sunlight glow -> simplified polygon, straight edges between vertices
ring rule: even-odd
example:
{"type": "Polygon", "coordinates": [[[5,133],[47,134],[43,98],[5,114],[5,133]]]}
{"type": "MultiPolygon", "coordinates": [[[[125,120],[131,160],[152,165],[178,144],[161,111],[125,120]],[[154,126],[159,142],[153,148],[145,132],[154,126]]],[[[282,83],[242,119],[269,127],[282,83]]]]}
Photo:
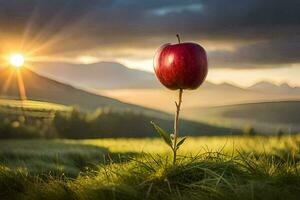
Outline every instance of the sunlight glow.
{"type": "MultiPolygon", "coordinates": [[[[22,69],[25,63],[25,59],[24,54],[19,53],[15,53],[13,54],[9,54],[6,56],[4,56],[9,64],[10,67],[5,70],[3,70],[7,72],[7,76],[5,81],[3,85],[1,86],[0,90],[0,94],[5,93],[7,92],[8,88],[12,87],[11,86],[11,84],[15,84],[15,78],[17,81],[17,88],[18,86],[20,100],[22,100],[22,102],[27,100],[26,89],[23,77],[26,76],[26,69],[22,69]]],[[[27,64],[26,67],[28,66],[27,64]]]]}
{"type": "Polygon", "coordinates": [[[9,62],[13,67],[18,68],[22,67],[24,65],[25,59],[23,55],[18,53],[16,54],[14,54],[9,57],[9,62]]]}
{"type": "Polygon", "coordinates": [[[17,76],[18,86],[20,98],[22,101],[27,100],[27,98],[25,86],[21,72],[18,70],[17,72],[17,76]]]}

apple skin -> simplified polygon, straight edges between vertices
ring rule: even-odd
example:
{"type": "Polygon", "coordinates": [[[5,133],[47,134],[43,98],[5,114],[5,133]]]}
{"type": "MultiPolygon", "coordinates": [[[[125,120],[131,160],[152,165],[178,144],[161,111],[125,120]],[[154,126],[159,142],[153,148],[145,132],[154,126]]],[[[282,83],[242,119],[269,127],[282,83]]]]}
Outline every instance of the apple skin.
{"type": "Polygon", "coordinates": [[[195,89],[199,87],[204,81],[207,75],[208,69],[208,65],[206,53],[203,47],[195,43],[186,42],[188,43],[170,44],[166,44],[160,47],[156,53],[154,59],[154,70],[157,77],[162,84],[168,88],[172,90],[183,89],[195,89]]]}

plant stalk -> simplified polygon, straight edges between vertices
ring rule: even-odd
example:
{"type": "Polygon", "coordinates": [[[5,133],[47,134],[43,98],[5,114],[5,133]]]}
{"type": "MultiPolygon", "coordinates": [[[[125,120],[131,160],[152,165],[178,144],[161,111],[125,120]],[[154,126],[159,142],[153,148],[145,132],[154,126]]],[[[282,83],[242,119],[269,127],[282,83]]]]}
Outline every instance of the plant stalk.
{"type": "Polygon", "coordinates": [[[180,35],[178,34],[176,34],[177,39],[179,44],[181,43],[180,35]]]}
{"type": "Polygon", "coordinates": [[[179,115],[182,101],[182,97],[183,89],[179,89],[179,97],[178,104],[175,100],[176,110],[174,124],[174,135],[173,152],[173,163],[175,166],[177,154],[177,140],[179,132],[179,115]]]}

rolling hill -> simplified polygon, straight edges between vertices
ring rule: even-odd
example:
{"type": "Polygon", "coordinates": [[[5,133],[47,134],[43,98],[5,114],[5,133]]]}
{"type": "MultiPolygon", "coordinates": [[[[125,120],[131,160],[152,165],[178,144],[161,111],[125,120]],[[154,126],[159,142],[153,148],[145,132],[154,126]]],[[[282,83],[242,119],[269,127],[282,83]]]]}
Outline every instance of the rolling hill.
{"type": "Polygon", "coordinates": [[[191,119],[207,122],[208,123],[221,125],[230,127],[241,128],[251,126],[260,131],[270,133],[274,133],[280,130],[291,133],[295,133],[300,131],[300,101],[280,101],[276,102],[270,102],[252,103],[233,105],[211,107],[209,108],[193,108],[187,109],[187,117],[191,119]]]}
{"type": "MultiPolygon", "coordinates": [[[[89,110],[93,110],[99,107],[113,107],[119,109],[131,109],[139,111],[146,110],[143,108],[135,105],[127,104],[115,99],[103,96],[98,95],[91,92],[85,91],[63,83],[44,77],[26,68],[20,69],[25,89],[27,98],[33,100],[45,101],[65,105],[80,106],[81,108],[89,110]]],[[[0,77],[0,85],[2,86],[1,91],[0,97],[4,98],[13,99],[19,99],[20,97],[19,89],[18,84],[18,74],[16,70],[8,68],[1,70],[0,77]]]]}

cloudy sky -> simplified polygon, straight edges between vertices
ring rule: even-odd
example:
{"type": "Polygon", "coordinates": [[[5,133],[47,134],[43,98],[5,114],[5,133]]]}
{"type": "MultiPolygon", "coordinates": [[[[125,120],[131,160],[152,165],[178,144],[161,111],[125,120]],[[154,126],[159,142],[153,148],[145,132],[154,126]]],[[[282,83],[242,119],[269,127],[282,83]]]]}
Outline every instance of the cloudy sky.
{"type": "Polygon", "coordinates": [[[262,79],[277,82],[287,81],[292,85],[300,85],[300,0],[164,0],[8,0],[0,0],[0,52],[3,56],[12,52],[21,51],[36,61],[53,62],[59,61],[81,63],[89,63],[101,61],[118,61],[129,67],[152,71],[152,59],[156,49],[164,43],[175,43],[177,32],[181,35],[183,41],[193,41],[201,44],[208,52],[210,70],[208,79],[215,82],[229,81],[241,85],[247,85],[262,79]]]}

